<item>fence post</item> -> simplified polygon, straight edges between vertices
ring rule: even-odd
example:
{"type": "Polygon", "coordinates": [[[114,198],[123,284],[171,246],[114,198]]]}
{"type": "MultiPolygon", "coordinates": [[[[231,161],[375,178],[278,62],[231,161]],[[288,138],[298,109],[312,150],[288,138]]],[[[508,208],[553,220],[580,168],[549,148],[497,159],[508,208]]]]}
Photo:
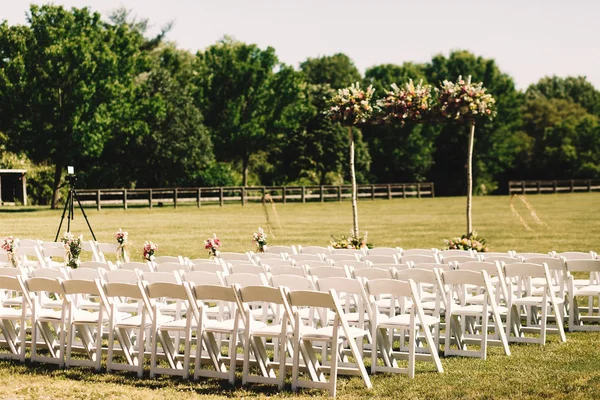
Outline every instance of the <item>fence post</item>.
{"type": "Polygon", "coordinates": [[[522,186],[522,194],[525,195],[526,193],[526,185],[525,181],[523,181],[521,182],[522,186]]]}
{"type": "Polygon", "coordinates": [[[123,192],[123,205],[125,210],[127,210],[127,189],[124,189],[123,192]]]}
{"type": "Polygon", "coordinates": [[[434,192],[434,183],[432,183],[434,182],[430,183],[431,189],[431,195],[433,199],[435,197],[434,192]]]}
{"type": "Polygon", "coordinates": [[[324,203],[324,187],[322,184],[320,187],[320,202],[324,203]]]}
{"type": "Polygon", "coordinates": [[[421,198],[421,184],[419,183],[417,183],[417,194],[418,198],[421,198]]]}
{"type": "Polygon", "coordinates": [[[375,185],[372,184],[371,187],[371,199],[374,200],[375,200],[375,185]]]}
{"type": "Polygon", "coordinates": [[[541,181],[537,181],[537,193],[540,194],[541,192],[541,181]]]}
{"type": "Polygon", "coordinates": [[[153,197],[153,190],[151,189],[149,189],[149,208],[152,209],[153,197]]]}
{"type": "Polygon", "coordinates": [[[197,188],[197,207],[200,208],[201,204],[201,188],[197,188]]]}
{"type": "Polygon", "coordinates": [[[178,190],[176,187],[173,192],[173,198],[174,204],[174,208],[177,208],[177,204],[178,190]]]}
{"type": "Polygon", "coordinates": [[[284,186],[282,186],[282,200],[285,205],[286,203],[286,187],[284,186]]]}
{"type": "Polygon", "coordinates": [[[575,184],[574,185],[574,180],[571,180],[570,182],[570,186],[571,192],[574,192],[575,184]]]}
{"type": "Polygon", "coordinates": [[[591,180],[589,179],[587,180],[588,192],[589,192],[593,191],[591,189],[591,180]]]}
{"type": "Polygon", "coordinates": [[[557,191],[557,183],[556,179],[553,183],[553,188],[554,188],[553,192],[556,193],[557,191]]]}
{"type": "Polygon", "coordinates": [[[262,188],[262,201],[264,201],[266,194],[266,188],[264,185],[262,188]]]}
{"type": "Polygon", "coordinates": [[[306,193],[305,186],[301,186],[302,194],[301,192],[302,203],[306,203],[306,196],[305,198],[306,193]]]}
{"type": "Polygon", "coordinates": [[[245,187],[242,187],[241,190],[241,203],[243,207],[245,204],[245,200],[246,202],[245,196],[246,192],[245,191],[245,187]]]}

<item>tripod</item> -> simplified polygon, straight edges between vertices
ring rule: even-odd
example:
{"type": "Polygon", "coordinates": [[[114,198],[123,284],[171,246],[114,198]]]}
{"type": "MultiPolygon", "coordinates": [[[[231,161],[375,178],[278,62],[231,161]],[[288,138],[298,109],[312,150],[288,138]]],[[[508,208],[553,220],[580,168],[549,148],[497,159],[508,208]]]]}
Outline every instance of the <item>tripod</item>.
{"type": "Polygon", "coordinates": [[[70,221],[74,219],[74,199],[76,199],[80,209],[82,213],[93,238],[96,242],[96,238],[85,212],[78,197],[75,188],[75,184],[76,178],[73,174],[73,176],[67,176],[67,182],[65,182],[69,184],[69,190],[67,199],[65,204],[56,236],[55,241],[56,243],[58,240],[65,215],[68,208],[67,223],[67,231],[70,232],[70,221]]]}

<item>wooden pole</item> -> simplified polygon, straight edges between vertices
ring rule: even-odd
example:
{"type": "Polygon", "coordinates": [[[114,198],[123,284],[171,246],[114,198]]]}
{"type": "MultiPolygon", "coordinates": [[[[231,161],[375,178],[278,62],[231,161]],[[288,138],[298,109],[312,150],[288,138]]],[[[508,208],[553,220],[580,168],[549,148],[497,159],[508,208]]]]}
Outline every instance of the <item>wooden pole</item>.
{"type": "Polygon", "coordinates": [[[473,184],[472,171],[472,161],[474,142],[475,125],[475,121],[472,120],[470,123],[470,131],[468,145],[467,172],[467,205],[466,209],[467,215],[467,236],[472,232],[472,188],[473,184]]]}
{"type": "Polygon", "coordinates": [[[358,221],[357,200],[357,191],[355,171],[354,158],[354,142],[353,137],[352,126],[349,126],[350,150],[350,171],[352,187],[352,201],[353,223],[353,232],[355,237],[359,237],[359,225],[358,221]]]}

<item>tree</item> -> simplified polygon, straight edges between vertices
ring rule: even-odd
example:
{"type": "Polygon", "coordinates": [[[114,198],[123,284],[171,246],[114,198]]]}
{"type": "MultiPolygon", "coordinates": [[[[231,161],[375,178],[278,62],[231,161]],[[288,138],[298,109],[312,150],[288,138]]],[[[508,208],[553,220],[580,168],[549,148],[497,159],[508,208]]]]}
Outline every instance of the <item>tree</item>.
{"type": "Polygon", "coordinates": [[[255,45],[249,45],[227,38],[197,54],[195,86],[197,86],[196,101],[205,118],[205,123],[211,132],[217,158],[222,161],[242,161],[243,185],[247,186],[251,155],[273,146],[273,139],[276,133],[295,125],[293,109],[298,101],[300,91],[298,88],[301,82],[299,75],[291,68],[279,63],[273,48],[262,50],[255,45]]]}
{"type": "Polygon", "coordinates": [[[104,23],[98,13],[92,13],[88,8],[65,10],[62,6],[46,5],[42,6],[32,5],[28,19],[29,26],[10,27],[4,22],[0,28],[1,47],[0,70],[8,71],[1,80],[2,103],[8,96],[9,104],[0,107],[3,113],[7,111],[12,122],[5,129],[12,139],[11,146],[23,148],[35,162],[48,161],[55,166],[52,208],[56,208],[58,188],[63,169],[68,164],[83,164],[95,159],[101,154],[108,139],[113,121],[111,111],[113,104],[122,94],[123,89],[132,78],[137,64],[132,60],[139,51],[143,38],[137,32],[123,31],[121,27],[104,23]]]}
{"type": "Polygon", "coordinates": [[[536,83],[529,86],[526,92],[526,99],[538,99],[541,97],[548,99],[559,99],[571,101],[583,107],[589,113],[600,117],[600,91],[595,88],[585,77],[568,77],[564,78],[554,76],[542,78],[536,83]]]}
{"type": "Polygon", "coordinates": [[[350,58],[343,53],[338,53],[331,56],[325,56],[317,58],[309,58],[300,64],[300,69],[304,75],[307,82],[314,84],[326,84],[335,89],[341,89],[361,80],[362,78],[360,73],[350,58]]]}

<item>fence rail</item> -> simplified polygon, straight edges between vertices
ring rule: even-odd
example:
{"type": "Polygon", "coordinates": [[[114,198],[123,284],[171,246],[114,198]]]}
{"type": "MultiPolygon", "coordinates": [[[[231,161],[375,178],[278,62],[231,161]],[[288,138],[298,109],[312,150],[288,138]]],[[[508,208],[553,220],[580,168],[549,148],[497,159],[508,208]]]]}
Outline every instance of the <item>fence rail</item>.
{"type": "MultiPolygon", "coordinates": [[[[352,197],[351,185],[325,185],[321,186],[273,186],[170,188],[120,189],[77,189],[77,197],[83,205],[95,205],[98,210],[107,205],[119,205],[126,209],[130,205],[162,206],[168,204],[176,208],[179,203],[194,203],[199,207],[203,204],[218,204],[222,206],[228,203],[239,203],[243,205],[249,202],[259,202],[268,197],[275,202],[298,202],[305,203],[309,201],[323,202],[328,201],[342,201],[352,197]]],[[[429,182],[423,183],[404,183],[361,185],[357,185],[358,199],[372,199],[381,198],[385,199],[415,197],[435,197],[434,184],[429,182]]]]}
{"type": "Polygon", "coordinates": [[[593,180],[590,179],[586,180],[535,180],[513,181],[509,181],[509,195],[517,194],[537,193],[535,194],[548,193],[575,192],[588,192],[600,190],[600,180],[593,180]]]}

